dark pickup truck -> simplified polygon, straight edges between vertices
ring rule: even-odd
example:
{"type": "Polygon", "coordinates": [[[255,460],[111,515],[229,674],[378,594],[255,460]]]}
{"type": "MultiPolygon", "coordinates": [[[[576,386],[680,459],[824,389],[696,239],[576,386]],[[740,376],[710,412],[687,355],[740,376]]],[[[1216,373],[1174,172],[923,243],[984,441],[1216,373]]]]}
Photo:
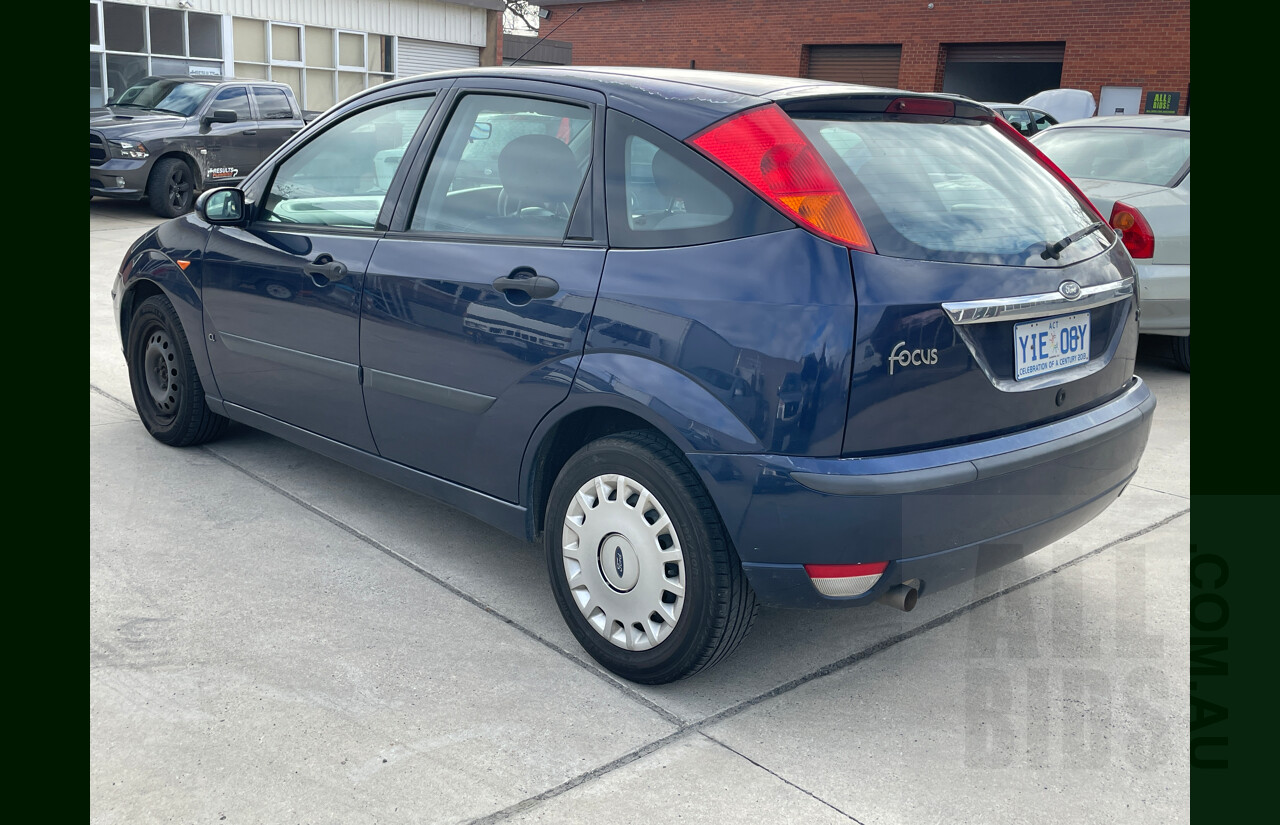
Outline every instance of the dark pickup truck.
{"type": "Polygon", "coordinates": [[[197,191],[212,185],[234,184],[245,178],[268,155],[320,113],[302,111],[288,85],[260,80],[211,77],[147,77],[123,92],[105,107],[90,109],[90,194],[95,196],[148,201],[152,210],[162,217],[173,217],[191,210],[197,191]]]}

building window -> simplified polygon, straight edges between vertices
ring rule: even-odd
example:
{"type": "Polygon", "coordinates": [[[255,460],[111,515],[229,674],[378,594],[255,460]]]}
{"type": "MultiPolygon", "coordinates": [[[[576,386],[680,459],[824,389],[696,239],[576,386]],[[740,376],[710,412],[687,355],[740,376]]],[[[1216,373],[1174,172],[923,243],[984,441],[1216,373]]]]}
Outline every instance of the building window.
{"type": "Polygon", "coordinates": [[[90,48],[91,52],[91,105],[102,105],[149,75],[215,75],[223,73],[221,16],[159,7],[109,2],[91,2],[90,48]]]}
{"type": "Polygon", "coordinates": [[[104,4],[105,47],[110,51],[142,53],[146,51],[146,8],[142,6],[108,2],[104,4]]]}
{"type": "Polygon", "coordinates": [[[195,13],[187,13],[187,20],[190,56],[220,60],[222,56],[222,42],[221,19],[219,15],[195,13]]]}
{"type": "Polygon", "coordinates": [[[392,56],[394,51],[392,36],[234,17],[232,30],[234,42],[234,72],[236,76],[277,81],[290,85],[304,109],[321,111],[366,88],[392,79],[394,72],[392,56]]]}
{"type": "Polygon", "coordinates": [[[186,56],[183,11],[151,6],[149,13],[151,53],[156,54],[186,56]]]}

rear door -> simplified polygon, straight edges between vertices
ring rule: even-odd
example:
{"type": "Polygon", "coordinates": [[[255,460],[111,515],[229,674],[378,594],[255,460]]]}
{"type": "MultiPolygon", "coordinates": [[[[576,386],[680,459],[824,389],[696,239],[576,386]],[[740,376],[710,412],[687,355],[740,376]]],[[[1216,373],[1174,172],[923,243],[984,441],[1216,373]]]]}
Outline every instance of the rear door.
{"type": "Polygon", "coordinates": [[[284,90],[278,87],[254,85],[251,90],[257,111],[258,126],[255,147],[257,153],[254,166],[261,162],[272,152],[301,129],[301,114],[284,90]]]}
{"type": "Polygon", "coordinates": [[[377,166],[380,159],[400,155],[420,134],[435,101],[435,89],[425,85],[373,100],[347,114],[293,150],[250,186],[252,223],[242,227],[217,227],[212,231],[204,258],[203,288],[209,356],[224,400],[351,446],[372,451],[374,446],[365,417],[359,370],[359,308],[365,270],[386,225],[386,193],[395,189],[397,178],[377,166]]]}
{"type": "Polygon", "coordinates": [[[579,362],[605,256],[598,157],[602,131],[603,95],[539,82],[475,80],[452,90],[447,119],[430,150],[416,159],[390,233],[378,246],[368,268],[360,336],[366,408],[379,452],[385,457],[509,500],[517,500],[516,467],[534,427],[567,393],[579,362]]]}

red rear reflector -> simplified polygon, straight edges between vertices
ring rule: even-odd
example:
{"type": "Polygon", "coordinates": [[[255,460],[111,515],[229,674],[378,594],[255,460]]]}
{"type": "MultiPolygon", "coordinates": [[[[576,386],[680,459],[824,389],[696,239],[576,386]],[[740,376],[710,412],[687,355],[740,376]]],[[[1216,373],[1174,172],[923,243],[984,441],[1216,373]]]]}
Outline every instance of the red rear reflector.
{"type": "Polygon", "coordinates": [[[796,125],[778,106],[771,104],[731,116],[686,141],[733,175],[769,202],[815,233],[846,246],[873,253],[874,248],[859,218],[831,169],[796,125]]]}
{"type": "Polygon", "coordinates": [[[983,119],[993,123],[997,128],[1004,133],[1052,174],[1059,179],[1078,200],[1084,206],[1100,220],[1104,220],[1102,214],[1090,200],[1062,170],[1009,122],[999,115],[983,119]]]}
{"type": "Polygon", "coordinates": [[[1122,233],[1121,240],[1133,259],[1148,259],[1153,257],[1155,240],[1151,226],[1139,210],[1122,202],[1118,201],[1114,204],[1109,224],[1122,233]]]}
{"type": "Polygon", "coordinates": [[[804,565],[807,574],[812,578],[842,578],[882,574],[889,562],[876,562],[874,563],[848,564],[808,564],[804,565]]]}
{"type": "Polygon", "coordinates": [[[189,260],[178,259],[176,262],[180,269],[186,270],[190,264],[189,260]]]}
{"type": "Polygon", "coordinates": [[[904,97],[893,100],[885,110],[886,113],[924,115],[951,117],[955,115],[955,105],[954,101],[923,98],[904,97]]]}

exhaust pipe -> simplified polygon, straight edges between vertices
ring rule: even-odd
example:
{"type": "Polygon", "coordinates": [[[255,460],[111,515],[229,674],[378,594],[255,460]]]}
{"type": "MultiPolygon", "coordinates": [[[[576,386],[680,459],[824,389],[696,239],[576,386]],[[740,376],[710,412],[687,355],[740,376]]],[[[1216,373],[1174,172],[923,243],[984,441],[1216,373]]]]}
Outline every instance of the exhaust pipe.
{"type": "Polygon", "coordinates": [[[916,606],[919,593],[918,582],[914,580],[907,583],[895,585],[883,594],[877,601],[908,613],[916,606]]]}

